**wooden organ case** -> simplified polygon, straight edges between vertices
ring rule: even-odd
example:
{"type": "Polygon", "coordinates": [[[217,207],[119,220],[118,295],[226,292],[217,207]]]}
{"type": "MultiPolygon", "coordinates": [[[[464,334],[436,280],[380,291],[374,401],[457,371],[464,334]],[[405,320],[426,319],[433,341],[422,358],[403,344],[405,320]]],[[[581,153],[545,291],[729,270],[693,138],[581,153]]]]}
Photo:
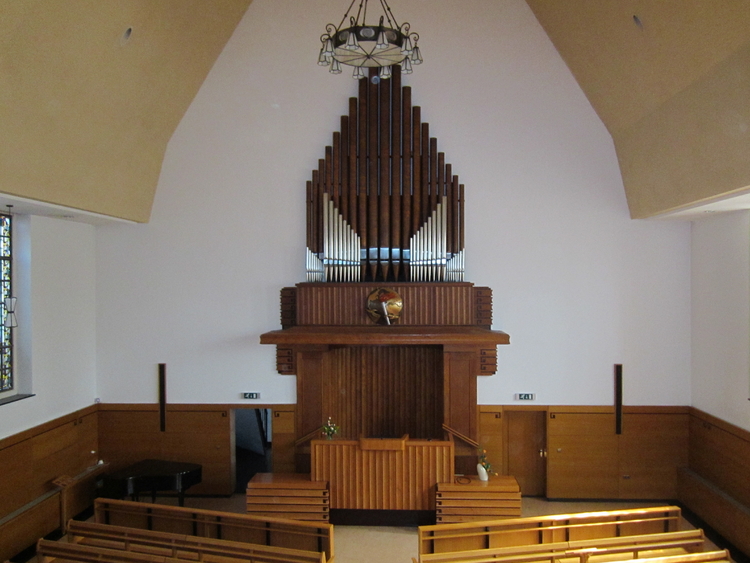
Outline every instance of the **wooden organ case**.
{"type": "MultiPolygon", "coordinates": [[[[297,376],[296,437],[295,465],[298,473],[318,472],[310,452],[326,450],[314,446],[328,417],[341,427],[337,438],[348,442],[369,438],[393,442],[401,439],[448,442],[455,457],[447,473],[427,468],[427,473],[452,482],[454,472],[476,474],[478,425],[476,376],[493,374],[496,369],[496,346],[509,343],[509,335],[492,329],[492,290],[464,282],[464,189],[429,134],[429,124],[421,122],[421,108],[411,105],[411,88],[402,86],[399,68],[395,65],[391,80],[359,80],[359,98],[350,98],[348,115],[342,116],[340,128],[307,185],[307,281],[281,291],[282,329],[262,334],[260,343],[277,345],[277,371],[297,376]],[[367,298],[381,287],[398,294],[404,302],[400,317],[378,325],[366,312],[367,298]]],[[[370,443],[364,449],[378,449],[370,443]]]]}

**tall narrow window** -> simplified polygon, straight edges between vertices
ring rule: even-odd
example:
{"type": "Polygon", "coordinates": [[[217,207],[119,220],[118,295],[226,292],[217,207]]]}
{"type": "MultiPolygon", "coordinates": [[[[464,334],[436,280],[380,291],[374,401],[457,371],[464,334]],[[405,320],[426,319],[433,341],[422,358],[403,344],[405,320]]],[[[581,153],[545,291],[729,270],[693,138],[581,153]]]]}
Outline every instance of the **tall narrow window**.
{"type": "MultiPolygon", "coordinates": [[[[11,214],[0,214],[0,303],[6,304],[12,295],[12,273],[11,214]]],[[[13,373],[13,347],[11,323],[6,322],[6,317],[9,313],[5,306],[2,306],[2,323],[0,323],[0,392],[10,391],[14,388],[13,373]]]]}

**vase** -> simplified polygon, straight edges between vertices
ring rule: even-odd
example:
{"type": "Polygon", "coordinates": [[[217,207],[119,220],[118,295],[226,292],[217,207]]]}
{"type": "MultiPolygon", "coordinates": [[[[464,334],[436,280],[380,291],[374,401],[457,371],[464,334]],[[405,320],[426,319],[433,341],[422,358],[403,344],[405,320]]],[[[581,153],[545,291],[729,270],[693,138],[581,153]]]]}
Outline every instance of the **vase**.
{"type": "Polygon", "coordinates": [[[477,465],[477,473],[480,481],[488,481],[489,477],[487,472],[484,466],[480,463],[478,464],[477,465]]]}

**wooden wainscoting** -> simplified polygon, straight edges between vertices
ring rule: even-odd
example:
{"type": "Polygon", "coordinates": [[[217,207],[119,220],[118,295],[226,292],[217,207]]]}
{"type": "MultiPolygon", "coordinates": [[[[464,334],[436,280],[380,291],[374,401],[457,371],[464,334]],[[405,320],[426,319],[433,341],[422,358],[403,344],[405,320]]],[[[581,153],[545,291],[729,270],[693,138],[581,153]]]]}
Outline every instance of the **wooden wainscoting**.
{"type": "MultiPolygon", "coordinates": [[[[0,542],[0,561],[5,560],[36,541],[40,537],[62,527],[61,492],[65,488],[53,482],[61,477],[74,478],[97,464],[98,457],[97,406],[91,406],[4,439],[0,441],[0,542]]],[[[89,490],[75,488],[75,495],[91,495],[89,490]]],[[[70,506],[79,506],[78,498],[68,497],[70,506]]]]}
{"type": "Polygon", "coordinates": [[[113,471],[144,459],[158,459],[202,464],[202,482],[188,490],[192,494],[214,494],[229,495],[234,491],[235,479],[234,417],[229,405],[167,405],[165,430],[161,432],[158,406],[154,404],[101,404],[99,415],[99,441],[102,460],[109,462],[113,471]]]}
{"type": "Polygon", "coordinates": [[[551,498],[668,500],[677,498],[677,469],[688,465],[688,407],[624,407],[622,433],[616,435],[614,407],[581,406],[507,405],[503,406],[481,405],[478,409],[480,446],[488,450],[488,457],[498,472],[515,475],[525,494],[544,494],[551,498]],[[528,446],[529,460],[541,450],[546,451],[546,492],[533,484],[538,478],[533,475],[529,485],[524,471],[532,471],[536,475],[539,471],[517,458],[524,454],[524,445],[528,446]],[[515,430],[513,416],[516,412],[524,420],[528,414],[532,419],[541,415],[546,416],[546,439],[543,431],[530,437],[524,429],[528,426],[521,419],[522,432],[515,430]]]}
{"type": "Polygon", "coordinates": [[[697,409],[690,408],[689,467],[680,472],[678,499],[713,528],[747,555],[750,555],[750,432],[742,429],[697,409]]]}

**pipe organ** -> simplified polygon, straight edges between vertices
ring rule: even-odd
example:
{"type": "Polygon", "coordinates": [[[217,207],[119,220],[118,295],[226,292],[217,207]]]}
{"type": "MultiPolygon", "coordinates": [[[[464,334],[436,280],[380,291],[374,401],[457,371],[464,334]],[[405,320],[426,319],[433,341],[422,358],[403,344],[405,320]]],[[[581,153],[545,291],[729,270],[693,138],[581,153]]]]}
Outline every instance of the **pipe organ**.
{"type": "Polygon", "coordinates": [[[306,187],[306,282],[281,290],[282,329],[261,334],[260,342],[277,346],[277,371],[297,377],[297,403],[295,409],[295,466],[298,473],[309,473],[315,462],[311,441],[320,435],[320,428],[330,416],[341,428],[338,438],[348,440],[400,438],[408,433],[410,440],[450,442],[456,472],[472,474],[476,467],[477,427],[477,376],[491,376],[496,370],[497,345],[509,344],[508,334],[492,330],[492,290],[464,282],[464,189],[422,119],[420,107],[412,105],[411,88],[402,86],[399,67],[395,66],[390,80],[360,80],[358,97],[349,99],[348,110],[306,187]],[[401,316],[389,317],[396,302],[401,316]],[[378,324],[384,314],[389,321],[378,324]]]}
{"type": "Polygon", "coordinates": [[[307,247],[306,266],[308,282],[462,282],[464,275],[464,188],[437,147],[437,139],[429,137],[429,124],[421,122],[421,108],[411,104],[411,88],[402,86],[399,66],[395,66],[390,80],[359,80],[359,98],[350,98],[348,115],[341,116],[341,131],[333,133],[333,140],[307,185],[307,247]]]}

